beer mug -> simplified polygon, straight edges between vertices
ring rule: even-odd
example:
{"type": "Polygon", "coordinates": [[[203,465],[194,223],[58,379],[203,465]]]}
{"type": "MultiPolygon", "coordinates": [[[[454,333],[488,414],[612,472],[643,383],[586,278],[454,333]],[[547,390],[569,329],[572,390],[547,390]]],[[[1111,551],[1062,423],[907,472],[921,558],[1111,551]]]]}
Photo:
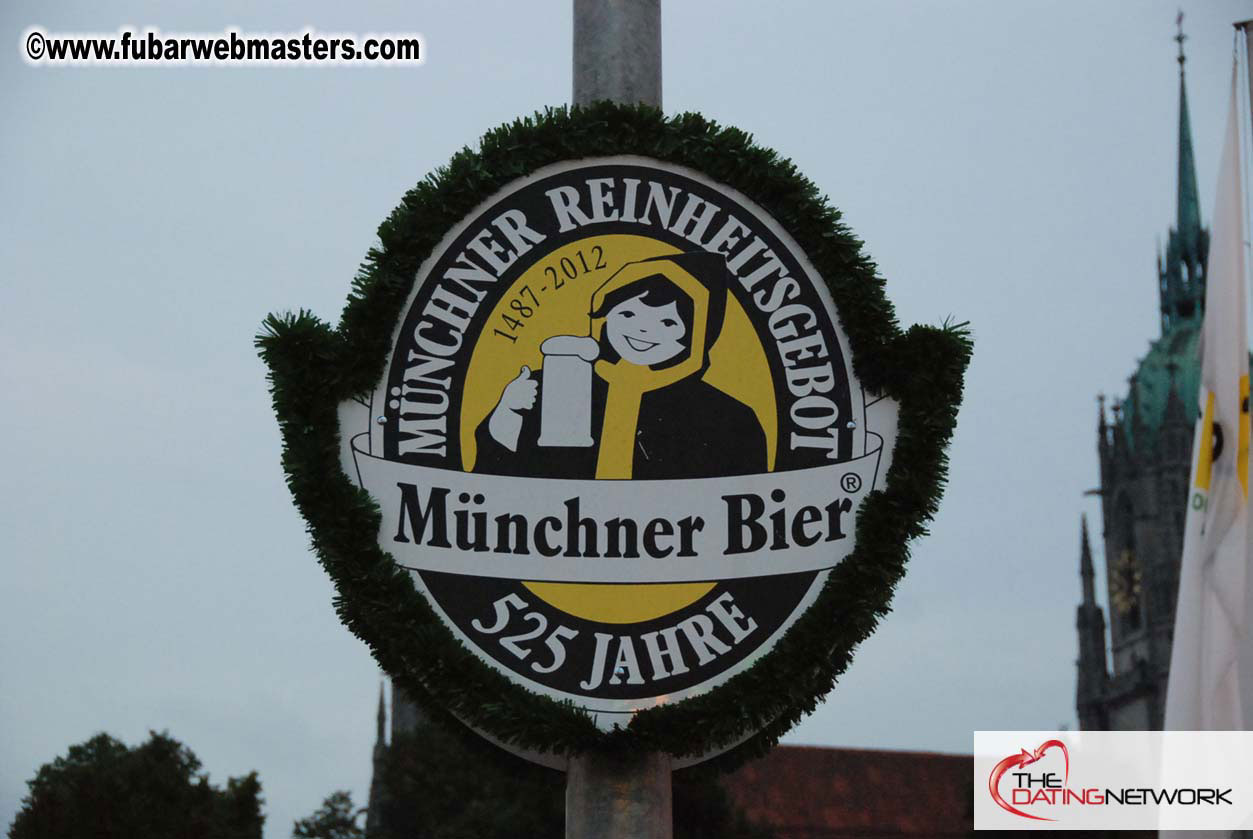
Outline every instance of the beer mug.
{"type": "Polygon", "coordinates": [[[541,399],[541,426],[538,444],[543,447],[590,447],[595,443],[591,433],[591,396],[593,363],[599,355],[599,348],[595,340],[589,337],[561,335],[545,339],[540,348],[543,355],[541,399]]]}

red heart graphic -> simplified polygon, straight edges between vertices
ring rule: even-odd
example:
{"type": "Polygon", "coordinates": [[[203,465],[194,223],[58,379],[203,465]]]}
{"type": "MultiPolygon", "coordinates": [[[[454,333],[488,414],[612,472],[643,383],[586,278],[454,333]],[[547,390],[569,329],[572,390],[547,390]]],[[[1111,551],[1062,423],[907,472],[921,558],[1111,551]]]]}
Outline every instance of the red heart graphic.
{"type": "Polygon", "coordinates": [[[1055,821],[1054,819],[1034,815],[1018,810],[1005,800],[999,793],[999,781],[1006,772],[1012,768],[1027,766],[1041,759],[1047,750],[1055,747],[1061,749],[1065,760],[1065,779],[1063,787],[1068,783],[1069,767],[1069,757],[1067,747],[1062,741],[1055,739],[1044,741],[1032,753],[1023,748],[1020,753],[1008,756],[996,764],[989,778],[989,791],[994,801],[1005,810],[1021,817],[1038,820],[1055,821]]]}

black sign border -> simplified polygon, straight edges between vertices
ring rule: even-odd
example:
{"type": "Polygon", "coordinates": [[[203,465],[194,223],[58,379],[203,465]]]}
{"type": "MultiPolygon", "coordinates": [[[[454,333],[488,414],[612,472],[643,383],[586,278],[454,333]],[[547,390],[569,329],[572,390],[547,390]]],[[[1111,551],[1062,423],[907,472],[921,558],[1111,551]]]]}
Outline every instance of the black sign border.
{"type": "Polygon", "coordinates": [[[431,716],[460,729],[459,721],[515,749],[560,755],[590,751],[665,751],[681,759],[716,753],[722,769],[762,754],[828,693],[851,661],[854,650],[890,610],[891,597],[908,561],[908,541],[923,534],[939,503],[947,473],[946,447],[953,434],[972,343],[965,323],[900,330],[876,269],[838,213],[788,159],[754,144],[749,134],[690,113],[667,117],[656,109],[599,103],[587,108],[557,108],[496,128],[412,189],[378,230],[379,241],[359,270],[337,329],[304,310],[267,317],[255,342],[269,370],[272,397],[283,439],[283,466],[295,503],[308,525],[314,551],[336,585],[335,609],[347,628],[368,644],[381,668],[431,716]],[[338,404],[344,400],[367,400],[386,370],[395,329],[420,266],[450,229],[509,182],[563,160],[633,154],[687,167],[741,192],[762,207],[795,239],[827,285],[849,343],[854,371],[864,388],[899,402],[898,436],[885,490],[871,493],[860,512],[855,551],[832,570],[818,598],[766,655],[746,670],[705,694],[637,713],[626,727],[604,732],[575,706],[527,690],[481,661],[453,636],[403,569],[377,544],[380,516],[375,502],[342,472],[338,404]]]}

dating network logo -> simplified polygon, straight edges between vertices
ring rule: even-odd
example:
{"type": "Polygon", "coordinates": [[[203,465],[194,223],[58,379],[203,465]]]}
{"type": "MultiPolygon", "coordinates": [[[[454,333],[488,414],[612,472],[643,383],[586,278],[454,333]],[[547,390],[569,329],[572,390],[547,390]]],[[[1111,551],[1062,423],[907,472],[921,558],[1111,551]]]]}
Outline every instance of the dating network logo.
{"type": "Polygon", "coordinates": [[[1060,793],[1072,792],[1067,789],[1069,777],[1069,754],[1066,744],[1056,738],[1042,742],[1032,753],[1022,748],[1019,754],[1009,755],[996,764],[989,777],[989,791],[997,805],[1009,812],[1021,817],[1035,820],[1056,821],[1054,819],[1025,812],[1017,808],[1014,804],[1028,805],[1040,802],[1056,803],[1060,793]],[[1056,773],[1043,773],[1036,775],[1026,771],[1010,772],[1014,769],[1021,769],[1039,762],[1050,749],[1060,749],[1064,762],[1064,774],[1059,783],[1056,773]],[[1000,781],[1008,773],[1016,780],[1011,792],[1011,803],[1006,801],[1000,792],[1000,781]]]}
{"type": "Polygon", "coordinates": [[[975,732],[975,829],[1043,829],[1042,821],[1070,829],[1109,829],[1228,830],[1253,826],[1253,731],[1241,741],[1242,732],[1051,731],[975,732]]]}
{"type": "Polygon", "coordinates": [[[1068,747],[1061,739],[1050,739],[1044,741],[1032,751],[1023,748],[999,761],[993,768],[988,781],[990,795],[999,807],[1019,817],[1035,820],[1054,821],[1058,819],[1025,811],[1019,807],[1045,806],[1150,807],[1171,806],[1232,805],[1231,788],[1121,786],[1116,788],[1100,787],[1069,788],[1070,763],[1068,747]],[[1063,771],[1058,775],[1055,759],[1048,764],[1053,772],[1028,769],[1055,751],[1060,751],[1063,771]],[[1007,774],[1010,779],[1008,802],[1002,792],[1002,785],[1007,774]]]}

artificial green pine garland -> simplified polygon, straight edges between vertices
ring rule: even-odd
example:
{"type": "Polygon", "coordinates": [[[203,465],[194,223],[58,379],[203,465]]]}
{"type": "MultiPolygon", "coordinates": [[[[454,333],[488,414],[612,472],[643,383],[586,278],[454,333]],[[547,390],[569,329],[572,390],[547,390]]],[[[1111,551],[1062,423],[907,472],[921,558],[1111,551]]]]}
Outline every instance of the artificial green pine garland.
{"type": "Polygon", "coordinates": [[[727,750],[715,763],[727,769],[768,749],[827,694],[884,615],[908,557],[907,541],[925,533],[924,524],[936,512],[947,470],[946,447],[954,428],[972,342],[963,326],[900,330],[874,266],[835,211],[790,161],[752,143],[750,135],[689,113],[667,118],[657,109],[600,103],[587,108],[556,108],[490,131],[477,151],[464,149],[408,193],[378,231],[380,242],[359,269],[337,330],[306,312],[268,316],[256,343],[266,363],[284,443],[282,462],[296,505],[307,522],[314,550],[337,587],[335,607],[342,621],[370,647],[378,663],[429,715],[460,728],[455,719],[520,748],[559,753],[595,750],[662,750],[681,757],[727,750]],[[420,265],[451,227],[507,183],[563,159],[637,154],[693,168],[747,195],[783,225],[803,249],[830,289],[852,351],[855,372],[867,390],[885,393],[900,402],[898,437],[886,489],[869,495],[859,515],[856,550],[833,570],[815,603],[758,663],[702,696],[640,712],[626,728],[603,733],[576,707],[526,690],[480,661],[452,635],[408,577],[378,545],[378,506],[341,471],[337,404],[371,391],[383,375],[395,327],[420,265]]]}

